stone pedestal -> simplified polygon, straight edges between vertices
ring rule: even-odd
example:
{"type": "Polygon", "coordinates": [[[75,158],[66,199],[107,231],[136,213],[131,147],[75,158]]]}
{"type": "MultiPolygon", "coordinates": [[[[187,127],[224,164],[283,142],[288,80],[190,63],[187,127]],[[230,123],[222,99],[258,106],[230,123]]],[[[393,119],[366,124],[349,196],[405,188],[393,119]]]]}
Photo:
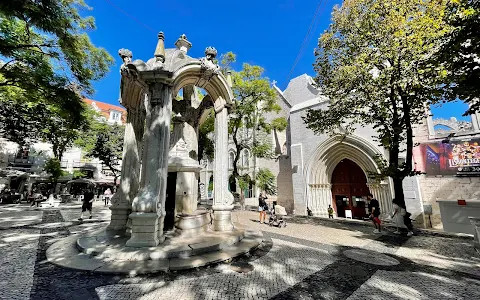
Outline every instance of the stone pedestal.
{"type": "Polygon", "coordinates": [[[479,253],[480,251],[480,218],[478,217],[469,217],[469,219],[473,227],[474,237],[474,246],[479,253]]]}
{"type": "Polygon", "coordinates": [[[214,212],[213,221],[213,230],[218,231],[230,231],[234,230],[234,227],[231,218],[231,209],[227,209],[222,211],[217,208],[214,212]]]}
{"type": "Polygon", "coordinates": [[[152,247],[156,246],[164,241],[163,233],[159,235],[159,231],[164,229],[158,227],[160,220],[163,225],[163,217],[158,215],[157,213],[143,213],[133,212],[130,216],[132,223],[132,228],[131,237],[126,243],[126,247],[152,247]]]}
{"type": "MultiPolygon", "coordinates": [[[[107,231],[121,231],[121,232],[125,231],[127,223],[128,223],[129,214],[131,213],[131,207],[130,203],[126,202],[117,202],[116,204],[111,206],[110,208],[111,212],[111,219],[110,223],[107,227],[107,231]]],[[[114,198],[112,196],[112,203],[114,198]]]]}
{"type": "Polygon", "coordinates": [[[210,222],[210,216],[209,212],[205,211],[198,211],[191,214],[180,214],[178,218],[175,223],[176,233],[182,236],[187,237],[192,237],[200,235],[206,231],[210,222]]]}

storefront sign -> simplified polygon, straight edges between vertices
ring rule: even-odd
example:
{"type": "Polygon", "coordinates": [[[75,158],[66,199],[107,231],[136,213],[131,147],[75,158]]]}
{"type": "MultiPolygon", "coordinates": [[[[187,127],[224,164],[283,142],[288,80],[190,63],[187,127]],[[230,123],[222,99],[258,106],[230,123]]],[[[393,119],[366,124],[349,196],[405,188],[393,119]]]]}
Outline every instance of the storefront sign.
{"type": "Polygon", "coordinates": [[[423,154],[424,152],[426,171],[427,175],[446,175],[469,176],[480,176],[480,139],[473,139],[466,141],[451,141],[448,143],[437,143],[421,144],[423,154]]]}

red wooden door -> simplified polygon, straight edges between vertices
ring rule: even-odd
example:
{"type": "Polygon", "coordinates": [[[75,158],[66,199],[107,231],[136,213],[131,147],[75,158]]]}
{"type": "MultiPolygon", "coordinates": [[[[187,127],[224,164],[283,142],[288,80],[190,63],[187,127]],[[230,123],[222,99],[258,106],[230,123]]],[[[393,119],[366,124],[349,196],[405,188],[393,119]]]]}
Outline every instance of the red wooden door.
{"type": "Polygon", "coordinates": [[[345,159],[338,163],[333,172],[331,181],[332,185],[332,193],[334,206],[339,217],[345,217],[345,210],[351,210],[353,218],[362,218],[366,216],[365,207],[365,202],[361,201],[362,197],[367,197],[369,190],[366,184],[367,180],[365,174],[361,168],[351,160],[345,159]]]}

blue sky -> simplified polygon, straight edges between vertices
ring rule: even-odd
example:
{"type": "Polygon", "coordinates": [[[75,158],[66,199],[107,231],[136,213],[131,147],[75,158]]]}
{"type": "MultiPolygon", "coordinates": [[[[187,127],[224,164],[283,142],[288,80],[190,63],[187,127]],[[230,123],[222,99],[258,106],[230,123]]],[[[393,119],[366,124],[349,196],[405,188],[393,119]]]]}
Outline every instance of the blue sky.
{"type": "MultiPolygon", "coordinates": [[[[98,46],[105,47],[115,59],[116,63],[106,77],[95,84],[96,93],[91,97],[96,100],[118,105],[121,60],[117,53],[120,48],[127,48],[133,52],[133,59],[147,60],[152,57],[156,46],[158,31],[165,32],[165,43],[167,48],[173,48],[175,42],[182,33],[186,34],[188,39],[193,45],[189,52],[191,57],[202,57],[207,46],[215,47],[219,54],[231,51],[237,54],[237,61],[241,63],[245,62],[265,67],[265,76],[277,81],[277,86],[284,90],[288,83],[288,76],[298,54],[318,5],[321,1],[319,12],[309,38],[304,48],[303,54],[292,73],[291,78],[306,73],[313,76],[314,49],[321,33],[328,27],[333,6],[342,2],[341,0],[255,0],[231,1],[219,0],[198,1],[124,0],[85,0],[94,10],[83,13],[94,16],[97,29],[89,33],[91,40],[98,46]],[[131,17],[120,12],[117,8],[121,9],[131,17]]],[[[434,116],[448,118],[451,114],[459,118],[462,108],[457,105],[450,105],[450,109],[433,109],[434,116]]]]}

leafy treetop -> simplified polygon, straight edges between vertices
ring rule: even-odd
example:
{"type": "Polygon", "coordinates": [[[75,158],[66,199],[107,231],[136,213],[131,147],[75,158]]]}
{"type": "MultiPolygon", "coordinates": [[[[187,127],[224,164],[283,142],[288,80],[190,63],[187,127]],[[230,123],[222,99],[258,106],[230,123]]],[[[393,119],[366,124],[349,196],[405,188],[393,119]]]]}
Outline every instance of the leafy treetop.
{"type": "MultiPolygon", "coordinates": [[[[342,134],[353,133],[358,126],[371,126],[378,134],[374,137],[389,153],[389,160],[378,157],[380,171],[379,178],[389,176],[393,179],[396,199],[402,204],[404,200],[402,182],[403,178],[418,173],[412,168],[413,126],[425,118],[425,106],[443,100],[441,84],[445,79],[446,73],[443,68],[432,68],[428,66],[429,58],[439,49],[439,40],[452,29],[443,20],[447,1],[399,0],[345,0],[342,5],[334,8],[331,25],[320,37],[316,54],[315,69],[317,73],[316,81],[322,93],[330,99],[328,109],[309,110],[304,119],[308,127],[317,133],[342,134]],[[405,162],[400,161],[400,154],[406,150],[405,162]]],[[[377,174],[376,170],[367,170],[373,173],[377,174]]]]}

